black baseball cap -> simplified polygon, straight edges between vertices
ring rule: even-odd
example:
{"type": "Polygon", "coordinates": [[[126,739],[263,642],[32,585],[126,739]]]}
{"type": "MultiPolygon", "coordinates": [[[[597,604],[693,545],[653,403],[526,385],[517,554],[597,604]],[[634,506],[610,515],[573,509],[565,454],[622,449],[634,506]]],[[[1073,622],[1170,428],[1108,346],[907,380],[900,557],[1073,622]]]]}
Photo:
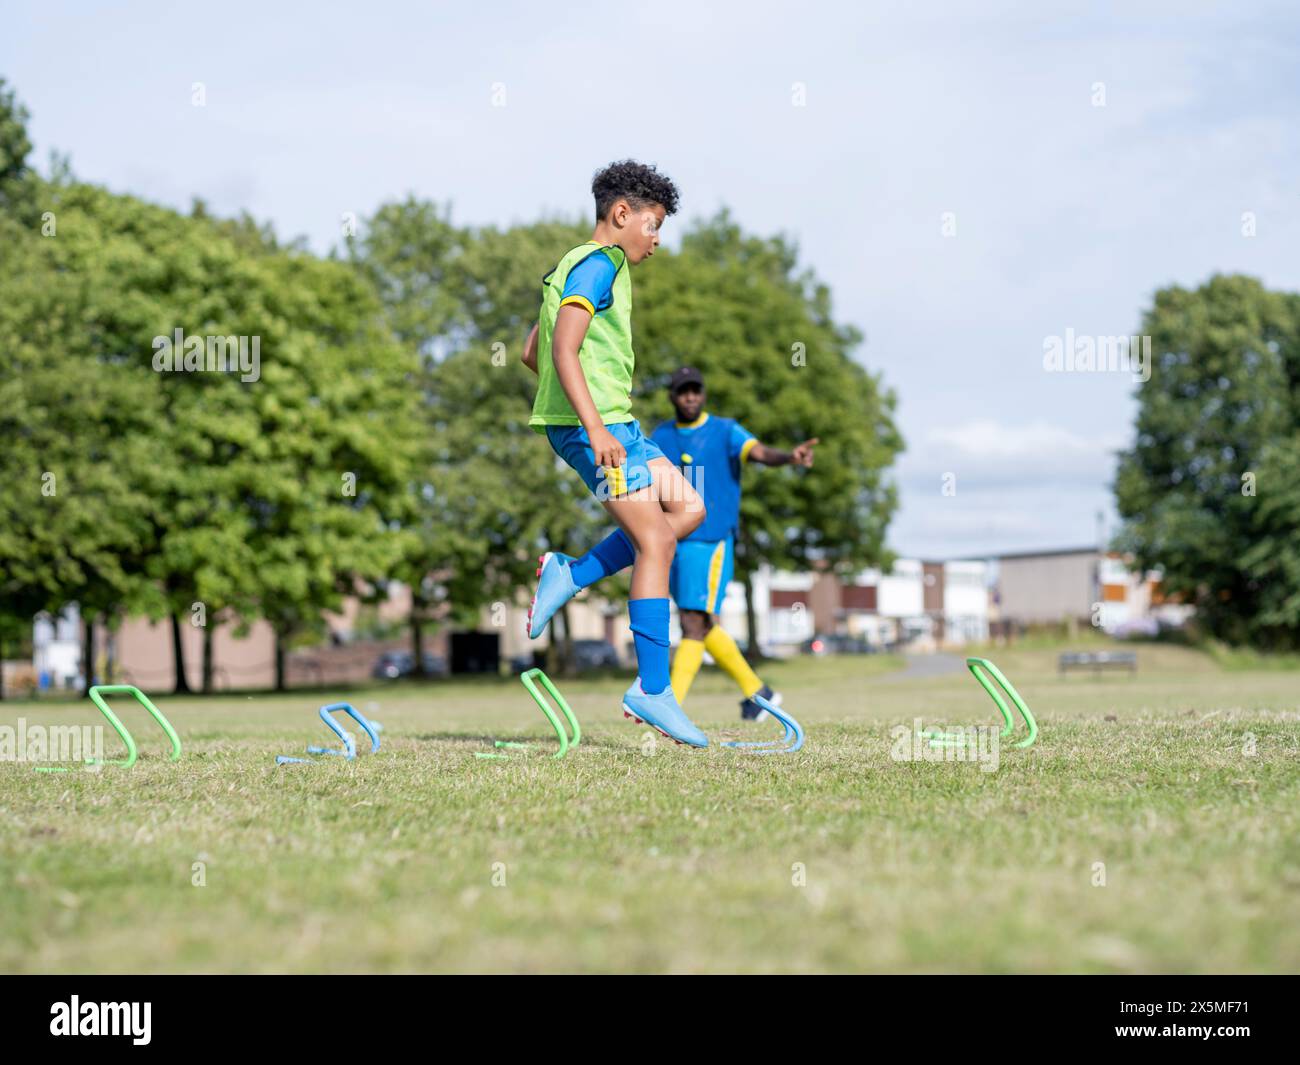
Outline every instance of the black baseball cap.
{"type": "Polygon", "coordinates": [[[668,389],[671,394],[675,394],[685,386],[693,384],[701,388],[704,388],[704,381],[700,372],[695,367],[684,366],[673,372],[669,381],[668,389]]]}

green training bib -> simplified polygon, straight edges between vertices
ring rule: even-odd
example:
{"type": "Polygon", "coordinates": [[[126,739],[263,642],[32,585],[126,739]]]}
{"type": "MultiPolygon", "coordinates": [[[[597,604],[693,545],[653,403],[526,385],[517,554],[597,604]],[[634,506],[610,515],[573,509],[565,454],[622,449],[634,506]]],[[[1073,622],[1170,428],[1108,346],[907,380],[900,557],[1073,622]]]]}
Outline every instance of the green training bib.
{"type": "Polygon", "coordinates": [[[552,338],[561,300],[569,272],[592,254],[606,254],[616,266],[611,306],[594,314],[579,352],[579,357],[588,388],[604,424],[632,421],[631,394],[634,359],[631,334],[631,280],[625,255],[621,248],[588,242],[567,252],[555,268],[543,281],[543,296],[539,319],[538,370],[539,384],[529,424],[541,433],[548,426],[576,426],[581,424],[560,383],[552,361],[552,338]]]}

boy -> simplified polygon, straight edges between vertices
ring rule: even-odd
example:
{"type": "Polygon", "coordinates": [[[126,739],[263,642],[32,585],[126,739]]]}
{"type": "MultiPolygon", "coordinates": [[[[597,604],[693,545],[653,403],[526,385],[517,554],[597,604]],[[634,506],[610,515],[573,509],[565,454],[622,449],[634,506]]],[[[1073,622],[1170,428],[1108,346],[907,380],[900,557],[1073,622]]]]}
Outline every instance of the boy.
{"type": "Polygon", "coordinates": [[[671,376],[668,392],[676,413],[676,422],[664,421],[653,432],[652,439],[666,457],[680,467],[688,480],[704,497],[708,517],[680,543],[672,565],[669,588],[679,611],[683,637],[672,663],[671,683],[678,702],[683,703],[707,651],[740,688],[742,719],[761,720],[766,714],[752,698],[757,695],[779,705],[781,698],[758,678],[717,618],[733,570],[734,540],[739,519],[741,463],[748,462],[771,466],[794,465],[812,467],[816,437],[787,452],[763,445],[734,420],[712,416],[704,411],[705,393],[703,376],[693,367],[681,367],[671,376]]]}
{"type": "Polygon", "coordinates": [[[634,358],[631,335],[631,286],[629,268],[653,255],[665,217],[676,212],[679,192],[671,181],[652,167],[628,160],[611,164],[593,178],[597,222],[590,242],[568,251],[544,279],[541,315],[526,341],[523,361],[540,377],[530,425],[546,435],[553,449],[578,473],[619,527],[580,559],[550,551],[541,557],[536,592],[529,610],[528,636],[538,638],[555,612],[582,588],[633,564],[629,612],[638,663],[638,677],[622,698],[624,715],[645,722],[679,743],[707,748],[708,738],[684,715],[672,691],[669,674],[669,572],[678,539],[690,534],[705,517],[703,501],[632,419],[630,398],[634,358]]]}

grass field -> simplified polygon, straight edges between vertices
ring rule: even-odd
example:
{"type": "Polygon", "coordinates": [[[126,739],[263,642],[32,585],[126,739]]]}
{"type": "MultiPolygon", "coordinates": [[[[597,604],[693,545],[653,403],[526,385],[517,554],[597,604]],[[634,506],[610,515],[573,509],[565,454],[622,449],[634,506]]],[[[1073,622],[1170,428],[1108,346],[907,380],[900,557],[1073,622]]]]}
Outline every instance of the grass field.
{"type": "MultiPolygon", "coordinates": [[[[45,776],[18,762],[0,765],[0,968],[7,972],[684,971],[1238,972],[1300,970],[1300,672],[1227,670],[1189,649],[1141,647],[1139,676],[1055,678],[1053,648],[991,652],[1037,713],[1042,732],[1033,750],[1001,750],[1000,767],[891,759],[891,728],[926,722],[994,722],[994,707],[968,675],[901,678],[897,659],[850,657],[774,664],[767,672],[809,734],[802,753],[770,758],[644,742],[648,733],[620,716],[620,680],[570,681],[563,686],[586,731],[581,747],[560,763],[548,757],[555,740],[516,680],[338,691],[385,724],[381,754],[277,769],[273,758],[328,739],[314,712],[323,694],[156,699],[186,744],[182,762],[163,760],[163,735],[137,707],[117,701],[143,752],[137,767],[45,776]],[[539,741],[507,762],[475,759],[494,738],[539,741]]],[[[714,739],[774,733],[768,725],[741,725],[729,681],[706,670],[688,707],[714,739]]],[[[0,724],[96,723],[89,702],[0,705],[0,724]]]]}

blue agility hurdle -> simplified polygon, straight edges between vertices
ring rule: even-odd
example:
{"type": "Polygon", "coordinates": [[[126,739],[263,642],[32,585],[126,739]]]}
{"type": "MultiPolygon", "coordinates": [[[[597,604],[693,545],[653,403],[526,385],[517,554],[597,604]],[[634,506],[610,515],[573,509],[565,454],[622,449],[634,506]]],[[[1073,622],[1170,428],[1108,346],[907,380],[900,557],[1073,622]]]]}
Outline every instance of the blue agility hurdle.
{"type": "MultiPolygon", "coordinates": [[[[380,751],[379,723],[370,721],[349,703],[340,702],[324,705],[319,710],[319,716],[325,724],[342,742],[342,748],[317,746],[307,746],[307,752],[314,755],[343,757],[348,760],[354,760],[356,756],[356,743],[353,735],[342,727],[332,715],[339,712],[347,713],[361,728],[371,741],[371,754],[380,751]]],[[[313,760],[285,755],[281,755],[276,758],[277,765],[294,764],[313,764],[313,760]]]]}
{"type": "Polygon", "coordinates": [[[746,742],[734,741],[723,743],[726,747],[745,750],[749,753],[760,754],[785,754],[797,752],[803,745],[805,737],[802,728],[794,718],[761,696],[753,695],[752,700],[782,724],[785,731],[783,738],[777,741],[746,742]]]}

